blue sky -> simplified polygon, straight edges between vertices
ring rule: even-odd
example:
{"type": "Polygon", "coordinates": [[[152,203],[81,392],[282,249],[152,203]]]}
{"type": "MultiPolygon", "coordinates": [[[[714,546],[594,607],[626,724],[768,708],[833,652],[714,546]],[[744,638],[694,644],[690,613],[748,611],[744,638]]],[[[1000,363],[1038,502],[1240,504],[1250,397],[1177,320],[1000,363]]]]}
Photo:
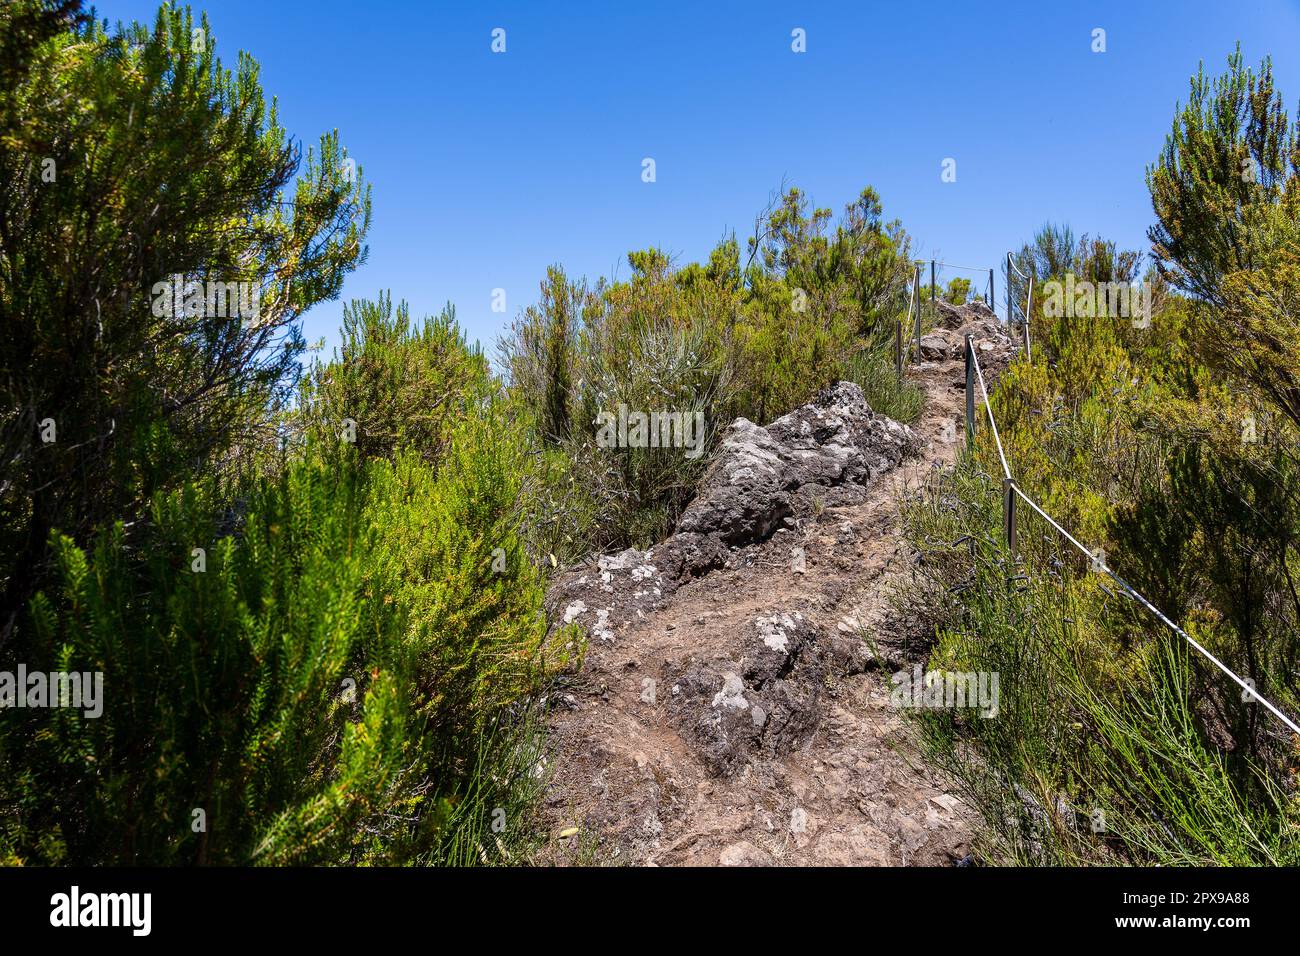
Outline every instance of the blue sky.
{"type": "MultiPolygon", "coordinates": [[[[261,65],[264,90],[279,99],[281,124],[307,144],[334,127],[374,188],[369,263],[349,276],[340,301],[318,305],[305,319],[306,337],[335,343],[343,301],[390,289],[419,315],[453,301],[467,333],[489,347],[517,310],[534,301],[547,264],[560,262],[572,275],[627,275],[626,251],[656,245],[687,261],[701,258],[732,228],[743,241],[769,192],[786,180],[837,212],[870,183],[916,240],[916,254],[971,266],[990,267],[1049,218],[1145,251],[1150,209],[1143,170],[1156,156],[1199,60],[1217,74],[1238,39],[1250,64],[1270,53],[1289,110],[1300,100],[1300,5],[1294,0],[1142,2],[855,3],[425,3],[372,0],[211,0],[206,8],[223,61],[246,49],[261,65]],[[1091,52],[1093,28],[1106,30],[1106,53],[1091,52]],[[806,30],[807,53],[790,50],[794,28],[806,30]],[[492,30],[506,30],[506,53],[491,52],[492,30]],[[956,159],[957,182],[941,182],[941,163],[956,159]],[[655,159],[657,182],[641,182],[644,157],[655,159]],[[495,288],[506,290],[506,315],[491,311],[495,288]]],[[[146,0],[98,0],[97,13],[108,20],[153,19],[157,4],[146,0]]]]}

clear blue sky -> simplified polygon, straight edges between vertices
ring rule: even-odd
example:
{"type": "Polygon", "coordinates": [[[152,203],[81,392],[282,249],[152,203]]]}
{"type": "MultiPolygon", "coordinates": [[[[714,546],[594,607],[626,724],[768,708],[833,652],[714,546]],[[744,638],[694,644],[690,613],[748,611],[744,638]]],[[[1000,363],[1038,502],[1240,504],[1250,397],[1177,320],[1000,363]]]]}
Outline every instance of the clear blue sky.
{"type": "MultiPolygon", "coordinates": [[[[881,3],[655,2],[558,3],[398,2],[394,0],[212,0],[206,5],[223,62],[247,49],[261,65],[264,89],[279,100],[282,125],[307,144],[334,127],[375,188],[369,262],[346,280],[343,301],[390,289],[419,315],[452,300],[469,335],[489,345],[519,308],[534,301],[547,264],[559,262],[574,275],[627,274],[625,252],[656,244],[687,261],[700,258],[731,228],[743,240],[770,191],[786,179],[837,212],[869,183],[917,241],[917,253],[965,265],[990,266],[1049,218],[1145,251],[1150,211],[1143,170],[1155,158],[1199,60],[1217,74],[1238,39],[1250,64],[1270,53],[1289,110],[1300,100],[1300,8],[1295,0],[1128,2],[881,3]],[[492,289],[506,289],[508,314],[491,311],[492,289]],[[642,158],[656,159],[657,183],[641,182],[642,158]],[[507,53],[491,53],[491,31],[506,29],[507,53]],[[791,30],[806,29],[807,53],[791,52],[791,30]],[[957,182],[941,183],[941,162],[957,160],[957,182]],[[1090,51],[1095,27],[1106,29],[1106,53],[1090,51]]],[[[336,342],[342,301],[319,305],[306,318],[306,336],[336,342]]],[[[99,0],[101,18],[152,20],[157,4],[148,0],[99,0]]]]}

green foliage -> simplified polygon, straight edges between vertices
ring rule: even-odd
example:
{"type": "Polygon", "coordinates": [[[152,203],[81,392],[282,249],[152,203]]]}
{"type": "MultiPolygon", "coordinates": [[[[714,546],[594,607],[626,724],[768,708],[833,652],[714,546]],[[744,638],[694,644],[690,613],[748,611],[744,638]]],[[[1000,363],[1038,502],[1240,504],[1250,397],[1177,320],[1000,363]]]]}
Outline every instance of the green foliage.
{"type": "Polygon", "coordinates": [[[291,405],[303,345],[297,319],[314,303],[337,296],[345,273],[364,260],[370,194],[332,133],[304,161],[264,101],[253,60],[242,54],[233,73],[220,67],[208,22],[164,5],[151,32],[135,24],[110,35],[71,4],[21,0],[0,6],[0,162],[8,185],[0,201],[0,427],[8,469],[0,493],[0,572],[5,578],[0,670],[103,672],[102,715],[64,707],[8,709],[0,728],[0,860],[11,863],[96,865],[506,863],[527,851],[539,787],[539,689],[580,650],[570,629],[549,630],[542,612],[543,575],[529,556],[520,524],[535,502],[527,421],[504,403],[480,353],[466,344],[450,309],[412,329],[407,308],[386,297],[345,307],[340,353],[315,367],[291,405]],[[164,285],[175,274],[185,282],[257,282],[253,317],[210,307],[229,302],[185,287],[180,310],[164,285]],[[44,445],[37,424],[52,417],[58,440],[44,445]],[[355,443],[341,441],[342,418],[356,421],[355,443]]]}
{"type": "Polygon", "coordinates": [[[1239,48],[1228,60],[1229,72],[1211,83],[1201,69],[1192,82],[1191,100],[1177,117],[1157,164],[1147,172],[1158,223],[1149,230],[1158,267],[1174,286],[1195,297],[1198,355],[1203,364],[1227,374],[1239,387],[1259,392],[1294,424],[1300,425],[1300,343],[1295,333],[1300,317],[1300,137],[1284,110],[1267,59],[1256,72],[1244,67],[1239,48]]]}
{"type": "Polygon", "coordinates": [[[931,756],[948,772],[987,824],[982,851],[991,861],[1024,865],[1296,865],[1300,852],[1294,833],[1300,813],[1277,765],[1225,751],[1202,701],[1207,682],[1203,659],[1172,632],[1151,626],[1150,619],[1094,576],[1084,577],[1071,556],[1038,544],[1047,526],[1026,517],[1019,536],[1051,556],[1014,565],[1000,543],[998,494],[972,459],[932,486],[924,503],[908,510],[908,531],[921,548],[924,571],[903,598],[914,613],[938,608],[939,641],[930,658],[930,668],[997,673],[1001,690],[996,717],[954,709],[920,711],[920,725],[931,756]]]}
{"type": "Polygon", "coordinates": [[[1036,232],[1031,242],[1025,244],[1013,257],[1020,272],[1041,282],[1053,277],[1063,276],[1066,272],[1077,271],[1076,260],[1077,246],[1072,228],[1067,224],[1057,224],[1048,222],[1036,232]]]}
{"type": "Polygon", "coordinates": [[[518,489],[518,447],[501,438],[506,423],[496,413],[461,424],[449,439],[444,468],[435,473],[412,455],[342,469],[317,460],[298,462],[251,488],[238,530],[221,529],[211,489],[193,486],[156,499],[151,519],[139,530],[113,525],[85,553],[64,535],[56,539],[61,584],[32,603],[29,667],[104,672],[106,707],[98,719],[65,709],[13,710],[0,738],[0,849],[22,861],[90,864],[436,862],[470,839],[485,840],[490,820],[454,808],[472,795],[481,809],[487,794],[514,788],[531,770],[526,720],[510,714],[569,651],[550,648],[541,603],[541,576],[524,557],[512,508],[518,489]],[[191,548],[206,549],[206,569],[194,571],[191,548]],[[193,810],[204,810],[206,828],[191,827],[193,810]],[[505,571],[491,568],[498,547],[505,571]]]}
{"type": "MultiPolygon", "coordinates": [[[[603,413],[665,411],[703,417],[707,453],[724,426],[739,415],[764,424],[810,399],[838,376],[856,353],[892,342],[895,321],[906,305],[908,239],[897,222],[884,223],[878,196],[867,188],[834,225],[829,209],[813,209],[798,189],[774,198],[757,219],[744,266],[734,235],[717,244],[706,262],[676,266],[662,250],[650,249],[629,253],[630,278],[588,286],[553,266],[542,284],[539,304],[523,311],[499,346],[500,363],[509,378],[511,392],[534,423],[540,445],[558,455],[542,455],[552,488],[542,494],[547,512],[560,508],[572,530],[561,539],[543,527],[544,547],[574,558],[595,548],[652,544],[671,528],[706,465],[706,456],[686,456],[681,449],[596,447],[597,418],[603,413]]],[[[861,360],[854,367],[874,384],[882,407],[898,401],[900,413],[915,415],[916,393],[889,385],[861,360]]]]}
{"type": "Polygon", "coordinates": [[[36,14],[40,4],[20,0],[4,6],[4,86],[0,93],[0,222],[0,370],[0,449],[7,464],[0,504],[0,575],[7,582],[0,600],[0,646],[8,638],[24,603],[46,578],[49,533],[57,527],[84,545],[97,526],[123,515],[138,516],[156,491],[170,489],[197,469],[230,470],[241,464],[228,451],[255,448],[271,439],[266,411],[283,401],[302,343],[295,320],[311,305],[338,295],[345,274],[366,258],[362,242],[369,223],[369,191],[360,177],[347,177],[337,134],[324,135],[305,160],[264,100],[254,60],[242,54],[234,71],[222,67],[209,23],[172,6],[161,7],[152,31],[137,23],[111,34],[97,21],[36,14]],[[258,283],[256,320],[230,315],[160,314],[157,285],[178,274],[191,282],[258,283]],[[41,421],[55,424],[58,440],[43,443],[41,421]]]}
{"type": "Polygon", "coordinates": [[[1245,67],[1239,47],[1228,59],[1228,73],[1210,82],[1202,67],[1191,81],[1190,100],[1179,113],[1157,163],[1149,169],[1147,178],[1158,223],[1149,230],[1158,266],[1175,287],[1204,302],[1223,306],[1225,276],[1258,267],[1264,247],[1265,218],[1278,203],[1289,205],[1294,219],[1300,146],[1273,83],[1271,62],[1265,59],[1258,72],[1245,67]]]}
{"type": "MultiPolygon", "coordinates": [[[[1017,363],[998,382],[992,403],[1017,482],[1078,539],[1106,552],[1106,562],[1181,625],[1200,644],[1285,712],[1300,712],[1297,575],[1300,571],[1300,478],[1294,453],[1300,434],[1300,338],[1296,139],[1265,61],[1258,73],[1243,68],[1239,51],[1212,84],[1201,70],[1148,181],[1158,222],[1150,231],[1156,264],[1156,309],[1149,329],[1107,314],[1066,317],[1034,310],[1035,364],[1017,363]]],[[[936,660],[955,669],[998,670],[1005,693],[997,721],[933,711],[922,719],[932,751],[959,780],[988,823],[992,857],[1020,862],[1293,865],[1300,861],[1294,786],[1300,752],[1270,714],[1181,638],[1095,573],[1033,514],[1022,510],[1018,564],[1001,547],[996,491],[981,476],[998,470],[985,436],[973,456],[908,510],[909,531],[925,568],[906,602],[915,611],[938,607],[936,660]]],[[[1049,224],[1016,257],[1020,270],[1041,282],[1070,274],[1090,282],[1133,281],[1138,255],[1049,224]]]]}
{"type": "Polygon", "coordinates": [[[551,266],[540,288],[541,302],[526,309],[512,327],[512,348],[502,354],[511,380],[520,392],[537,398],[538,428],[544,439],[553,443],[564,441],[571,437],[573,426],[574,383],[572,375],[578,366],[579,337],[582,333],[582,309],[596,307],[583,283],[570,282],[560,266],[551,266]]]}
{"type": "Polygon", "coordinates": [[[895,368],[892,349],[875,348],[859,352],[847,361],[838,377],[856,383],[862,388],[867,401],[872,410],[906,424],[914,424],[919,418],[924,406],[925,394],[922,387],[904,378],[900,381],[895,368]]]}
{"type": "Polygon", "coordinates": [[[749,239],[750,265],[748,279],[756,297],[762,301],[777,281],[791,289],[804,289],[813,303],[812,311],[823,315],[847,313],[854,331],[867,336],[887,334],[906,279],[909,242],[898,221],[883,222],[881,201],[875,190],[867,186],[853,203],[848,204],[832,235],[828,233],[832,213],[826,208],[809,209],[807,196],[793,187],[759,217],[753,238],[749,239]],[[755,264],[761,264],[761,271],[752,271],[755,264]]]}
{"type": "MultiPolygon", "coordinates": [[[[1300,860],[1294,833],[1297,809],[1288,792],[1297,757],[1268,715],[1221,672],[1101,575],[1033,512],[1021,507],[1017,563],[1003,549],[998,489],[984,476],[1001,472],[989,434],[981,431],[975,453],[906,510],[908,534],[921,553],[921,570],[904,603],[940,635],[930,666],[999,672],[1003,698],[996,720],[932,711],[922,717],[932,752],[956,777],[989,826],[988,854],[997,860],[1039,863],[1279,864],[1300,860]],[[1093,832],[1094,813],[1104,820],[1105,832],[1093,832]]],[[[1195,639],[1285,710],[1297,711],[1294,575],[1294,432],[1200,363],[1193,306],[1179,296],[1161,296],[1149,329],[1113,315],[1051,317],[1035,307],[1035,362],[1017,361],[998,381],[991,400],[1006,454],[1019,485],[1071,533],[1188,630],[1195,639]],[[1261,424],[1244,442],[1242,416],[1254,409],[1261,424]]],[[[1056,266],[1097,281],[1132,277],[1131,258],[1104,241],[1084,241],[1056,266]]],[[[1030,249],[1054,248],[1042,235],[1030,249]]]]}
{"type": "Polygon", "coordinates": [[[942,295],[944,301],[953,305],[963,305],[971,298],[971,280],[963,277],[956,277],[951,280],[942,295]]]}
{"type": "Polygon", "coordinates": [[[492,389],[487,362],[478,349],[467,345],[450,304],[437,317],[426,317],[418,328],[413,327],[406,302],[393,307],[391,295],[381,295],[376,301],[356,300],[344,307],[341,349],[329,364],[316,362],[301,392],[296,423],[304,434],[323,442],[338,442],[345,419],[355,423],[355,446],[362,459],[393,458],[400,449],[413,449],[426,463],[437,464],[456,424],[482,402],[492,389]]]}

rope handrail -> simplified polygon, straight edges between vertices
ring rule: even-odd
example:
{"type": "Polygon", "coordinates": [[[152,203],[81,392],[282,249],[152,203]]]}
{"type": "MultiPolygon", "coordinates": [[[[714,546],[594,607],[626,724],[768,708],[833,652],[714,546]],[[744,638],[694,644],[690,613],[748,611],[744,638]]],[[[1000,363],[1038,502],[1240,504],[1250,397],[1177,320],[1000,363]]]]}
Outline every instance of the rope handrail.
{"type": "Polygon", "coordinates": [[[1026,306],[1023,315],[1023,330],[1026,353],[1027,358],[1032,362],[1032,351],[1030,331],[1030,315],[1032,307],[1033,283],[1032,275],[1028,280],[1028,288],[1026,302],[1026,306]]]}
{"type": "Polygon", "coordinates": [[[985,273],[989,271],[988,267],[970,267],[953,264],[938,260],[935,260],[935,265],[964,271],[968,271],[981,273],[985,273]]]}
{"type": "Polygon", "coordinates": [[[1128,594],[1143,605],[1160,620],[1182,637],[1225,674],[1261,703],[1296,733],[1300,735],[1300,727],[1267,700],[1174,622],[1139,592],[1111,570],[1105,562],[1087,549],[1021,490],[1013,480],[1012,487],[1015,493],[1085,555],[1089,558],[1095,568],[1106,574],[1128,594]]]}
{"type": "Polygon", "coordinates": [[[1128,594],[1181,637],[1256,700],[1263,704],[1268,710],[1296,734],[1300,736],[1300,727],[1250,685],[1180,627],[1143,595],[1116,574],[1100,559],[1060,525],[1023,491],[1012,475],[1005,457],[979,362],[972,340],[968,339],[968,355],[977,374],[983,399],[1005,475],[1013,492],[1089,559],[1093,567],[1107,575],[1128,594]]]}
{"type": "Polygon", "coordinates": [[[1015,264],[1012,252],[1008,251],[1006,257],[1008,268],[1008,291],[1007,295],[1008,307],[1008,323],[1009,327],[1012,320],[1011,309],[1013,308],[1010,287],[1010,270],[1014,270],[1017,275],[1028,283],[1028,288],[1025,307],[1021,314],[1025,348],[1028,357],[1032,360],[1032,348],[1030,342],[1029,316],[1032,306],[1033,276],[1026,276],[1015,264]]]}
{"type": "Polygon", "coordinates": [[[907,310],[905,314],[905,320],[910,318],[912,314],[912,306],[917,293],[915,282],[914,281],[909,283],[909,300],[907,310]]]}
{"type": "Polygon", "coordinates": [[[989,400],[985,382],[972,341],[970,347],[971,360],[977,375],[987,414],[1006,479],[1013,479],[1006,459],[989,400]]]}
{"type": "Polygon", "coordinates": [[[1007,260],[1009,265],[1022,279],[1029,280],[1030,277],[1021,272],[1014,262],[1013,255],[1010,251],[1007,254],[1007,260]]]}

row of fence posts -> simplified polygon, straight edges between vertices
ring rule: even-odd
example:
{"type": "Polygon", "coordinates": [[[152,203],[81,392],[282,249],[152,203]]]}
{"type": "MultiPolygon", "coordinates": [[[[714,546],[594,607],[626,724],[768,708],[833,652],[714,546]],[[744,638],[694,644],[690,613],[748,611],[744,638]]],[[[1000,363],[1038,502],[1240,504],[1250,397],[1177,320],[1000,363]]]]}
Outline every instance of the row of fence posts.
{"type": "MultiPolygon", "coordinates": [[[[916,261],[909,303],[909,314],[897,322],[894,346],[896,373],[900,383],[903,375],[904,342],[903,323],[912,318],[911,307],[915,304],[914,329],[914,345],[919,359],[921,346],[921,302],[920,287],[922,262],[916,261]]],[[[965,362],[966,434],[968,450],[973,451],[976,431],[975,398],[975,360],[973,339],[969,333],[965,335],[965,362]]],[[[1003,480],[1003,513],[1004,535],[1013,558],[1015,557],[1017,537],[1015,480],[1009,477],[1003,480]]],[[[1008,329],[1013,325],[1013,306],[1010,276],[1010,253],[1008,253],[1008,281],[1006,285],[1006,298],[1008,329]]],[[[930,296],[932,311],[935,307],[937,262],[933,258],[930,262],[930,296]]],[[[995,296],[995,270],[991,267],[988,271],[988,289],[986,303],[992,311],[995,296]]],[[[1028,348],[1028,314],[1024,320],[1024,340],[1028,348]]],[[[1032,302],[1032,284],[1028,300],[1032,302]]]]}
{"type": "MultiPolygon", "coordinates": [[[[922,327],[920,289],[922,262],[918,260],[915,264],[908,314],[897,322],[894,348],[895,356],[896,375],[901,383],[904,362],[903,335],[903,323],[912,319],[911,308],[915,305],[913,336],[917,358],[920,354],[922,327]]],[[[930,259],[930,298],[933,314],[937,291],[937,260],[930,259]]],[[[985,298],[986,305],[992,311],[995,298],[995,268],[989,268],[987,291],[985,298]]],[[[1011,300],[1010,281],[1007,285],[1008,323],[1011,323],[1011,300]]]]}
{"type": "MultiPolygon", "coordinates": [[[[965,370],[965,415],[967,448],[973,453],[977,426],[975,393],[976,375],[973,336],[968,333],[964,338],[965,370]]],[[[921,308],[920,285],[922,264],[917,261],[913,276],[912,292],[909,301],[909,315],[896,322],[895,347],[896,373],[900,382],[903,374],[903,322],[911,317],[910,306],[915,303],[914,334],[916,353],[920,357],[921,337],[921,308]]],[[[1002,481],[1003,535],[1014,560],[1017,548],[1016,505],[1017,494],[1014,478],[1007,477],[1002,481]]],[[[995,271],[989,268],[987,303],[991,311],[995,295],[995,271]]],[[[931,259],[930,268],[931,275],[930,296],[933,311],[936,294],[936,261],[931,259]]],[[[1008,327],[1013,322],[1011,282],[1008,278],[1006,293],[1008,327]]]]}

